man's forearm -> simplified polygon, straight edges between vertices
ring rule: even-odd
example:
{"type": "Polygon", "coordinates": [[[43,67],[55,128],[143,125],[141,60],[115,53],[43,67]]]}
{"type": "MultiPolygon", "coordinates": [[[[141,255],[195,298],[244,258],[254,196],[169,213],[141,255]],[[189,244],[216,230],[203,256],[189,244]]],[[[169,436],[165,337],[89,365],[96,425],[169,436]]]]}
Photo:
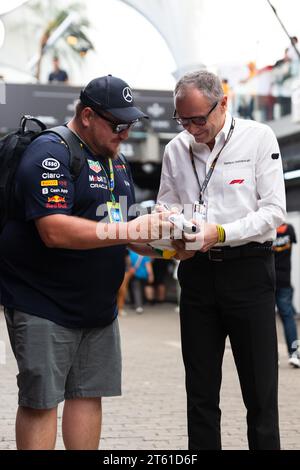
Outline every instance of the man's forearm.
{"type": "Polygon", "coordinates": [[[84,250],[119,245],[128,243],[128,236],[127,223],[115,224],[104,224],[90,220],[72,216],[54,215],[36,221],[36,225],[40,235],[47,247],[52,248],[60,248],[84,250]]]}
{"type": "Polygon", "coordinates": [[[60,214],[53,214],[36,220],[36,225],[40,236],[47,247],[52,248],[60,248],[80,250],[93,249],[132,243],[147,243],[153,239],[157,239],[161,237],[163,228],[168,228],[169,222],[163,222],[163,216],[159,214],[141,216],[129,222],[113,223],[103,223],[77,217],[60,214]]]}

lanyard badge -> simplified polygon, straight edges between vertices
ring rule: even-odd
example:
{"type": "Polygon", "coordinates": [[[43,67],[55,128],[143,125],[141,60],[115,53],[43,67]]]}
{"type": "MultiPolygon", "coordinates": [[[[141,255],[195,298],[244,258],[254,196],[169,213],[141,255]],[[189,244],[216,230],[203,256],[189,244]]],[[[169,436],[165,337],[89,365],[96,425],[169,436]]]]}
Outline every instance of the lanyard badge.
{"type": "Polygon", "coordinates": [[[123,221],[122,213],[121,211],[121,207],[119,203],[110,201],[111,202],[107,202],[107,210],[110,222],[111,223],[118,223],[123,221]]]}
{"type": "Polygon", "coordinates": [[[114,171],[113,164],[111,159],[109,159],[109,177],[108,179],[107,174],[105,169],[102,165],[100,162],[100,164],[105,173],[107,178],[109,182],[109,187],[108,187],[110,194],[110,199],[111,200],[106,203],[107,207],[107,210],[110,223],[118,223],[123,221],[123,217],[122,215],[120,203],[116,202],[113,192],[115,188],[115,184],[114,171]]]}
{"type": "Polygon", "coordinates": [[[193,219],[195,219],[195,221],[199,223],[202,222],[206,222],[207,220],[207,204],[202,201],[203,202],[196,201],[193,206],[193,219]]]}

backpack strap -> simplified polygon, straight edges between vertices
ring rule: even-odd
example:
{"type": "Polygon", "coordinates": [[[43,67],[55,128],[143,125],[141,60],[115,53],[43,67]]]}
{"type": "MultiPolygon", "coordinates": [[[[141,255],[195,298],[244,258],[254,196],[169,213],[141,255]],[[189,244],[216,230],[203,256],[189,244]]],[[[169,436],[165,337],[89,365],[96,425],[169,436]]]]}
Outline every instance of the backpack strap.
{"type": "Polygon", "coordinates": [[[66,126],[62,125],[60,126],[54,127],[46,130],[42,132],[42,134],[49,133],[55,134],[59,137],[65,142],[68,147],[70,155],[70,159],[69,163],[72,180],[76,180],[78,178],[85,163],[86,159],[85,154],[84,156],[83,148],[78,137],[66,126]]]}
{"type": "Polygon", "coordinates": [[[28,121],[33,122],[40,127],[41,131],[43,131],[47,129],[47,126],[41,121],[35,117],[34,117],[30,115],[24,115],[21,117],[20,124],[20,129],[19,129],[22,134],[25,134],[26,130],[26,126],[28,121]]]}

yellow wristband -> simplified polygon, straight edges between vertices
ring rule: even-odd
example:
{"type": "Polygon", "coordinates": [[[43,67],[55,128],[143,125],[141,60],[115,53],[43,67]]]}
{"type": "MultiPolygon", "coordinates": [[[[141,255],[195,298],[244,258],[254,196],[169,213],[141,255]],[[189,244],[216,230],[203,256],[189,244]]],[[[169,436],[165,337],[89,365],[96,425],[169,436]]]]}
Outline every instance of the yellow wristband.
{"type": "Polygon", "coordinates": [[[224,228],[220,225],[217,225],[218,241],[218,243],[224,243],[226,239],[226,236],[224,228]]]}

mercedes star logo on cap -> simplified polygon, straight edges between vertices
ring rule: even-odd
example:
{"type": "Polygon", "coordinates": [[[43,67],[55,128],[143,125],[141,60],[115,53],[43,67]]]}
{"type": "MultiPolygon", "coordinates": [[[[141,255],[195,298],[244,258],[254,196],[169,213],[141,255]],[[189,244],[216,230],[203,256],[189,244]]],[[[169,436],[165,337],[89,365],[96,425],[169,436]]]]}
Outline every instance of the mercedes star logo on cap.
{"type": "Polygon", "coordinates": [[[132,92],[130,88],[129,87],[125,87],[127,88],[124,88],[123,92],[123,96],[125,100],[129,103],[131,103],[133,100],[132,92]]]}

